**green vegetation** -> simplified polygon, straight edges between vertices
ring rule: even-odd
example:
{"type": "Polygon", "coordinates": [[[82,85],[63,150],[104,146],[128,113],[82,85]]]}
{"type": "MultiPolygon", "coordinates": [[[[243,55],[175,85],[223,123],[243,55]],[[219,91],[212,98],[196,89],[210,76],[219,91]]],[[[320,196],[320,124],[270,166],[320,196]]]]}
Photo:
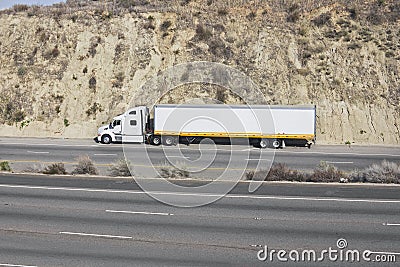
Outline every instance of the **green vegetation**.
{"type": "Polygon", "coordinates": [[[12,170],[10,166],[8,161],[4,161],[0,162],[0,171],[4,171],[11,172],[12,170]]]}

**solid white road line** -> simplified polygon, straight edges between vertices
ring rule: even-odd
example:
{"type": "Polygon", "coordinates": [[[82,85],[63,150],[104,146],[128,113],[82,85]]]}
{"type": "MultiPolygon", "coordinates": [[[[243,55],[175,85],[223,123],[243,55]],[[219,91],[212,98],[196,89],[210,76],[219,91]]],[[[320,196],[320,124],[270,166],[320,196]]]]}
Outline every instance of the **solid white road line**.
{"type": "Polygon", "coordinates": [[[117,190],[101,189],[79,188],[57,187],[36,186],[16,185],[12,185],[0,184],[0,187],[7,188],[21,188],[28,189],[51,190],[69,191],[88,192],[119,193],[117,194],[123,193],[127,194],[166,195],[184,196],[209,197],[218,197],[233,198],[256,199],[288,200],[318,201],[346,202],[354,202],[377,203],[400,203],[400,200],[382,199],[359,199],[337,198],[327,198],[309,197],[287,196],[256,195],[235,195],[231,194],[223,195],[219,194],[203,193],[188,193],[174,192],[152,191],[148,192],[129,190],[117,190]]]}
{"type": "Polygon", "coordinates": [[[190,159],[190,157],[184,156],[174,156],[166,155],[164,156],[168,159],[169,158],[175,158],[186,159],[190,159]]]}
{"type": "Polygon", "coordinates": [[[380,254],[395,255],[400,255],[400,252],[387,252],[381,251],[383,252],[377,251],[370,251],[370,253],[375,254],[380,254]]]}
{"type": "Polygon", "coordinates": [[[388,226],[400,226],[400,223],[383,223],[383,225],[388,226]]]}
{"type": "Polygon", "coordinates": [[[245,159],[248,161],[259,161],[263,160],[268,161],[272,161],[269,159],[265,159],[261,158],[259,159],[245,159]]]}
{"type": "Polygon", "coordinates": [[[352,164],[355,162],[347,162],[333,161],[326,161],[327,163],[336,164],[352,164]]]}
{"type": "Polygon", "coordinates": [[[26,265],[12,264],[4,263],[0,263],[0,266],[15,267],[38,267],[36,266],[30,265],[26,265]]]}
{"type": "Polygon", "coordinates": [[[168,216],[172,216],[175,214],[169,213],[152,212],[140,211],[126,211],[110,210],[106,210],[106,212],[115,213],[120,213],[135,214],[152,215],[168,216]]]}
{"type": "Polygon", "coordinates": [[[121,236],[115,235],[97,234],[86,233],[74,232],[59,232],[59,234],[72,235],[83,236],[100,237],[110,238],[123,239],[131,239],[134,237],[128,236],[121,236]]]}
{"type": "Polygon", "coordinates": [[[27,151],[28,153],[43,154],[47,154],[50,152],[44,151],[27,151]]]}
{"type": "Polygon", "coordinates": [[[276,150],[276,153],[280,153],[297,154],[312,154],[331,155],[337,155],[360,156],[385,156],[396,157],[400,157],[400,155],[398,154],[383,154],[377,153],[379,154],[363,153],[353,153],[343,152],[345,153],[337,152],[327,152],[309,151],[303,151],[305,152],[300,151],[296,151],[280,150],[276,150]]]}
{"type": "Polygon", "coordinates": [[[101,154],[93,154],[96,156],[117,156],[117,154],[108,154],[105,153],[101,154]]]}

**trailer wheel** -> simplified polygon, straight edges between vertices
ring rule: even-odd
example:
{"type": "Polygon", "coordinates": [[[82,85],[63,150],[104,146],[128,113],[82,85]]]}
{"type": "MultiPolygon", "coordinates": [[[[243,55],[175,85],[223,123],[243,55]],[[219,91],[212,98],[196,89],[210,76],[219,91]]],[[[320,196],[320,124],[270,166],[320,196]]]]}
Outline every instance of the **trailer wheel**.
{"type": "Polygon", "coordinates": [[[260,149],[261,148],[267,148],[268,146],[268,140],[264,139],[261,139],[259,142],[260,149]]]}
{"type": "Polygon", "coordinates": [[[106,134],[107,135],[103,135],[101,138],[101,142],[104,144],[110,144],[112,140],[110,135],[106,134]]]}
{"type": "Polygon", "coordinates": [[[176,138],[172,136],[167,136],[163,137],[163,144],[167,146],[169,146],[176,145],[177,141],[176,143],[176,138]]]}
{"type": "Polygon", "coordinates": [[[156,146],[157,146],[161,144],[161,140],[160,136],[153,136],[150,138],[151,144],[152,144],[156,146]]]}
{"type": "Polygon", "coordinates": [[[281,147],[281,141],[278,139],[274,139],[276,140],[273,140],[272,144],[273,148],[275,148],[276,149],[281,147]]]}

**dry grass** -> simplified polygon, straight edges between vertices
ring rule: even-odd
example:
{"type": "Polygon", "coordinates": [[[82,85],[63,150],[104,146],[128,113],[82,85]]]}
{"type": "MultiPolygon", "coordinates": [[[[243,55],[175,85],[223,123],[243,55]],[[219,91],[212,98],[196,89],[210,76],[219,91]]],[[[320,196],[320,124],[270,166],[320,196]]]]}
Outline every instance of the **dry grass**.
{"type": "Polygon", "coordinates": [[[78,163],[75,167],[75,169],[70,173],[73,174],[86,174],[97,175],[98,173],[98,171],[94,164],[88,155],[82,155],[84,156],[80,156],[76,159],[78,163]]]}
{"type": "Polygon", "coordinates": [[[367,168],[363,170],[357,170],[353,172],[349,175],[349,182],[358,182],[381,183],[393,183],[400,184],[400,163],[390,162],[385,160],[379,164],[374,164],[367,168]]]}
{"type": "Polygon", "coordinates": [[[338,168],[325,162],[326,161],[321,161],[319,165],[315,168],[313,172],[307,180],[313,182],[340,182],[341,178],[345,178],[346,176],[342,171],[338,170],[338,168]]]}
{"type": "Polygon", "coordinates": [[[109,169],[110,175],[113,176],[131,176],[131,173],[129,167],[130,163],[125,160],[126,159],[120,158],[122,159],[118,159],[109,169]]]}
{"type": "Polygon", "coordinates": [[[44,174],[52,174],[50,175],[57,174],[67,174],[64,164],[65,163],[53,163],[55,164],[51,164],[46,167],[45,168],[43,171],[44,174]]]}
{"type": "Polygon", "coordinates": [[[287,167],[286,164],[280,163],[276,163],[278,164],[273,165],[269,171],[267,170],[261,170],[256,172],[252,171],[246,173],[246,179],[248,180],[252,180],[263,181],[261,180],[270,181],[306,181],[306,175],[302,173],[295,170],[292,170],[287,167]]]}
{"type": "Polygon", "coordinates": [[[314,170],[311,174],[302,172],[288,168],[286,164],[280,163],[274,164],[269,171],[267,170],[262,170],[255,172],[253,171],[247,172],[245,177],[247,180],[268,181],[288,181],[311,182],[340,182],[347,177],[342,171],[338,170],[335,166],[328,164],[325,162],[321,162],[314,170]]]}
{"type": "Polygon", "coordinates": [[[178,163],[174,166],[165,163],[159,168],[158,172],[161,178],[186,178],[190,177],[190,173],[187,168],[186,165],[178,163]]]}

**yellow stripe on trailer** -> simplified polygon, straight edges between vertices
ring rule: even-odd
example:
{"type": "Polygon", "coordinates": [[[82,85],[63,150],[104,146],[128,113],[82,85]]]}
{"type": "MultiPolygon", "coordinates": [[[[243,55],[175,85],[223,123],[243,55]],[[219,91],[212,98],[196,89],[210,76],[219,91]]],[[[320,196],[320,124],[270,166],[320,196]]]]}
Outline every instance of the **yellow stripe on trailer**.
{"type": "Polygon", "coordinates": [[[254,138],[277,139],[298,139],[313,140],[315,136],[314,134],[264,134],[260,133],[242,132],[226,133],[228,132],[185,132],[163,131],[154,131],[154,135],[169,136],[197,137],[201,136],[202,137],[217,137],[240,138],[254,138]]]}

